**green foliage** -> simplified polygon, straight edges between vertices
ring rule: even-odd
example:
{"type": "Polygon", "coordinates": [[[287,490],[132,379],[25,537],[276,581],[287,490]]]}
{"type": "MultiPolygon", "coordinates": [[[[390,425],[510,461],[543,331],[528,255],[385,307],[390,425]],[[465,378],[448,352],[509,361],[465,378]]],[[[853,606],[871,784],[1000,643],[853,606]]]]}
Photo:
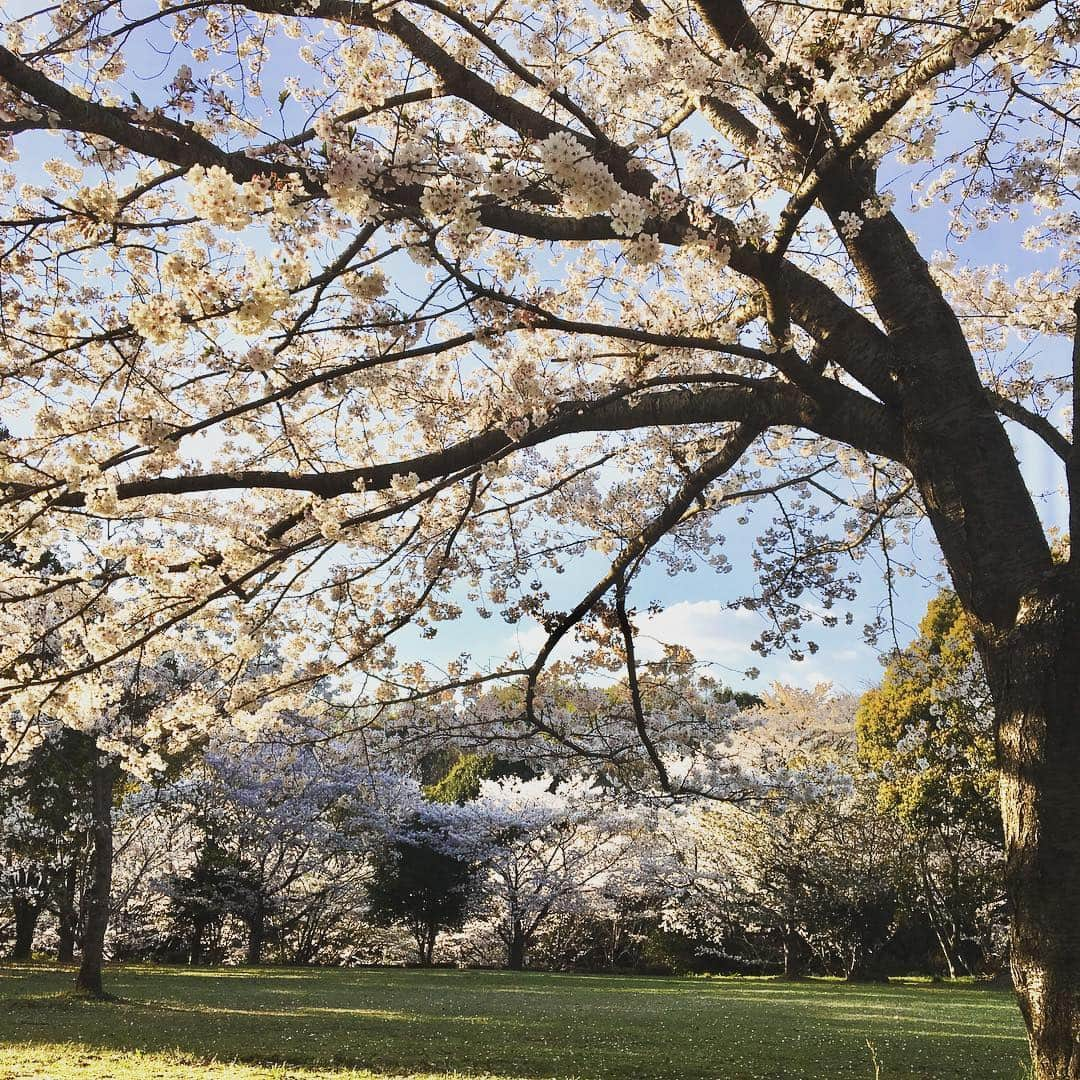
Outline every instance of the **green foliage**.
{"type": "Polygon", "coordinates": [[[73,948],[80,892],[91,843],[90,819],[90,776],[98,752],[92,739],[84,733],[64,728],[34,749],[27,760],[0,778],[0,879],[5,885],[5,898],[18,910],[21,901],[35,912],[29,933],[32,938],[36,915],[50,909],[59,919],[63,955],[73,948]]]}
{"type": "Polygon", "coordinates": [[[84,734],[70,729],[62,729],[55,737],[46,740],[34,750],[21,768],[10,775],[7,787],[0,797],[16,805],[38,828],[9,832],[0,839],[17,857],[50,861],[55,860],[58,846],[66,836],[77,830],[78,818],[85,813],[89,802],[89,775],[98,754],[93,740],[84,734]]]}
{"type": "Polygon", "coordinates": [[[650,930],[641,946],[641,961],[645,970],[650,972],[678,974],[695,974],[707,970],[712,957],[703,958],[699,947],[700,943],[687,934],[660,926],[650,930]]]}
{"type": "Polygon", "coordinates": [[[864,696],[858,708],[856,723],[859,756],[877,777],[879,802],[884,810],[894,810],[904,822],[918,828],[963,824],[985,839],[996,839],[1000,834],[991,701],[968,621],[954,593],[945,591],[932,601],[920,625],[918,637],[905,649],[896,653],[888,664],[881,685],[864,696]]]}
{"type": "Polygon", "coordinates": [[[763,699],[757,694],[751,691],[735,690],[726,686],[722,686],[715,696],[717,702],[724,704],[733,702],[740,710],[744,710],[763,705],[763,699]]]}
{"type": "Polygon", "coordinates": [[[479,797],[482,780],[497,780],[512,776],[528,779],[535,778],[536,772],[523,762],[509,762],[492,755],[462,754],[454,763],[442,779],[424,789],[425,797],[434,802],[462,805],[479,797]]]}
{"type": "Polygon", "coordinates": [[[175,933],[182,944],[182,954],[193,963],[220,959],[220,934],[225,920],[231,916],[240,916],[250,908],[259,891],[258,877],[242,857],[232,853],[218,841],[212,832],[206,835],[198,851],[195,863],[186,875],[173,875],[165,885],[170,896],[169,917],[175,933]]]}
{"type": "Polygon", "coordinates": [[[0,968],[0,1076],[80,1080],[200,1080],[284,1080],[285,1076],[322,1080],[374,1080],[391,1076],[419,1080],[585,1077],[598,1080],[747,1080],[784,1077],[794,1080],[871,1080],[866,1040],[871,1039],[886,1080],[1016,1080],[1027,1051],[1023,1023],[1010,993],[929,983],[862,987],[815,979],[794,983],[753,978],[680,978],[361,969],[210,969],[140,966],[114,968],[109,977],[122,1002],[92,1005],[63,996],[69,974],[40,967],[0,968]]]}
{"type": "Polygon", "coordinates": [[[942,592],[929,606],[916,639],[890,659],[881,686],[863,696],[856,717],[858,753],[875,784],[879,811],[897,820],[917,881],[913,893],[935,930],[949,973],[983,971],[1000,961],[1003,860],[994,750],[992,702],[968,621],[954,593],[942,592]]]}
{"type": "Polygon", "coordinates": [[[461,805],[478,797],[482,780],[491,778],[495,760],[494,755],[462,754],[442,779],[424,789],[425,796],[433,802],[461,805]]]}
{"type": "Polygon", "coordinates": [[[436,938],[441,929],[459,929],[464,924],[472,869],[466,863],[442,852],[422,841],[399,840],[376,855],[373,861],[372,876],[367,888],[369,916],[377,926],[405,925],[416,941],[420,963],[430,963],[436,938]]]}

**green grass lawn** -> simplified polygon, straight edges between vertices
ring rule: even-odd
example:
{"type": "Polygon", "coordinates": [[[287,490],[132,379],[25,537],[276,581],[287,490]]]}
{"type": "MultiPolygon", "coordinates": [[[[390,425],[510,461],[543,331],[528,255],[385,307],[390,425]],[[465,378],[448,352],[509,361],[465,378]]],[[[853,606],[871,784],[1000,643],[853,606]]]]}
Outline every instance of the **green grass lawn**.
{"type": "Polygon", "coordinates": [[[737,978],[701,979],[365,969],[203,969],[127,966],[108,971],[108,986],[123,1000],[102,1004],[69,997],[70,972],[55,966],[0,966],[0,1080],[83,1080],[217,1077],[238,1080],[410,1077],[585,1078],[592,1080],[874,1080],[869,1039],[879,1060],[881,1080],[1020,1080],[1027,1045],[1012,994],[916,982],[879,987],[737,978]]]}

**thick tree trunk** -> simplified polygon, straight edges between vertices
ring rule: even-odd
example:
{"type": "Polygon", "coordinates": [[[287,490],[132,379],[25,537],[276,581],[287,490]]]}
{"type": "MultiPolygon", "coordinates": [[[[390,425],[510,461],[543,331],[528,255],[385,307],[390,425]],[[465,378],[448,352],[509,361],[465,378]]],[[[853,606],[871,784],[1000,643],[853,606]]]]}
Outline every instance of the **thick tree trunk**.
{"type": "Polygon", "coordinates": [[[41,912],[40,905],[25,899],[17,898],[14,902],[15,930],[15,938],[10,958],[16,961],[30,960],[32,956],[33,940],[41,912]]]}
{"type": "Polygon", "coordinates": [[[1080,595],[1064,569],[1054,572],[1041,594],[1027,599],[1020,610],[1016,628],[1007,634],[981,633],[980,645],[996,705],[1001,801],[1006,848],[1006,884],[1011,923],[1010,951],[1012,974],[1029,1033],[1036,1080],[1078,1080],[1080,1074],[1080,759],[1080,595]]]}
{"type": "MultiPolygon", "coordinates": [[[[1080,756],[1080,606],[1074,581],[1078,564],[1055,568],[1045,533],[1004,428],[988,402],[960,324],[902,225],[891,215],[867,221],[848,249],[896,351],[896,392],[903,415],[905,463],[914,477],[961,602],[978,623],[976,635],[994,698],[1006,858],[1006,891],[1010,910],[1012,971],[1029,1034],[1036,1080],[1080,1080],[1080,784],[1076,775],[1080,756]]],[[[850,178],[822,201],[835,222],[874,186],[871,168],[853,164],[850,178]]],[[[1074,560],[1080,553],[1080,440],[1068,463],[1074,560]]]]}
{"type": "Polygon", "coordinates": [[[788,978],[797,978],[803,976],[806,972],[810,955],[810,951],[802,937],[794,926],[790,925],[785,928],[783,935],[783,977],[788,978]]]}
{"type": "Polygon", "coordinates": [[[78,991],[96,997],[105,997],[102,979],[105,938],[109,919],[113,861],[113,837],[112,804],[116,767],[110,760],[103,758],[94,765],[91,775],[93,861],[82,944],[81,962],[75,985],[78,991]]]}
{"type": "Polygon", "coordinates": [[[508,969],[516,971],[523,970],[525,965],[526,937],[523,929],[516,920],[512,927],[508,944],[507,965],[508,969]]]}

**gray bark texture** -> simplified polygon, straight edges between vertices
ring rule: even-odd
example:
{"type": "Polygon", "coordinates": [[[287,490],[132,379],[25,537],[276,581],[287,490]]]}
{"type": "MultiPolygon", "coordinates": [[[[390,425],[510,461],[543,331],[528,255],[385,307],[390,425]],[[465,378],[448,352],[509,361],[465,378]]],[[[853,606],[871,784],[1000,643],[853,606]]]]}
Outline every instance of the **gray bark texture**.
{"type": "Polygon", "coordinates": [[[103,984],[104,944],[109,920],[113,863],[113,836],[112,803],[117,766],[107,760],[101,760],[93,766],[91,777],[93,855],[91,878],[88,893],[85,922],[81,945],[81,961],[75,984],[78,992],[103,999],[106,995],[103,984]]]}

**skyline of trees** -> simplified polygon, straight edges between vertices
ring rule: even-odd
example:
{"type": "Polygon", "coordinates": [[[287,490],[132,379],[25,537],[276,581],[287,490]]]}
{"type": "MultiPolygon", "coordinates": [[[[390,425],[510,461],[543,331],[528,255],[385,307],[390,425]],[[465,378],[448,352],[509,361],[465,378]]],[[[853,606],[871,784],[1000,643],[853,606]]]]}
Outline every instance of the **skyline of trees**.
{"type": "MultiPolygon", "coordinates": [[[[226,736],[160,778],[118,786],[110,818],[117,843],[108,951],[113,957],[203,963],[346,963],[382,961],[599,969],[825,972],[861,979],[914,970],[985,975],[998,971],[1002,958],[1001,857],[977,846],[964,849],[968,878],[997,881],[997,892],[970,895],[970,915],[944,938],[934,900],[953,881],[948,868],[924,857],[937,843],[936,830],[923,819],[904,820],[876,796],[880,776],[857,755],[854,699],[778,686],[729,720],[729,756],[756,784],[750,797],[676,803],[626,778],[556,777],[473,753],[443,753],[443,781],[420,787],[415,756],[388,753],[364,769],[355,767],[357,745],[343,738],[315,752],[298,736],[311,733],[301,717],[269,742],[226,736]]],[[[57,908],[48,906],[38,947],[57,948],[57,908]]],[[[0,789],[8,808],[28,791],[19,777],[0,789]]],[[[87,859],[77,886],[83,910],[91,876],[87,859]]]]}

